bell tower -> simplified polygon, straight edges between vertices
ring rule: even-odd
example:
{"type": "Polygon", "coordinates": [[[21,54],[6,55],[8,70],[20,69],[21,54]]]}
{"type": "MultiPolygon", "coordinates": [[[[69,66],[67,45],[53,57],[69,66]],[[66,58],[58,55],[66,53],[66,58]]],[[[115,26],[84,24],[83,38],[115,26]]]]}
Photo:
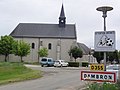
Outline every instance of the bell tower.
{"type": "Polygon", "coordinates": [[[59,27],[63,27],[64,29],[66,22],[66,18],[64,12],[64,8],[62,3],[61,14],[60,12],[59,23],[59,27]]]}

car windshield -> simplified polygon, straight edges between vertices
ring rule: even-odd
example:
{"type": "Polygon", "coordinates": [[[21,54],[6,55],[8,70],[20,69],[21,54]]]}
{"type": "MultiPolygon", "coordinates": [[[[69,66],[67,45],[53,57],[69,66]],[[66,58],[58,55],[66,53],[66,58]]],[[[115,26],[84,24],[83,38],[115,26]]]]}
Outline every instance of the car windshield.
{"type": "Polygon", "coordinates": [[[66,63],[66,61],[62,60],[61,61],[61,62],[66,63]]]}
{"type": "Polygon", "coordinates": [[[54,61],[57,63],[59,63],[59,61],[54,61]]]}
{"type": "Polygon", "coordinates": [[[60,61],[63,62],[65,61],[60,61]]]}
{"type": "Polygon", "coordinates": [[[47,59],[43,59],[40,61],[47,61],[47,59]]]}

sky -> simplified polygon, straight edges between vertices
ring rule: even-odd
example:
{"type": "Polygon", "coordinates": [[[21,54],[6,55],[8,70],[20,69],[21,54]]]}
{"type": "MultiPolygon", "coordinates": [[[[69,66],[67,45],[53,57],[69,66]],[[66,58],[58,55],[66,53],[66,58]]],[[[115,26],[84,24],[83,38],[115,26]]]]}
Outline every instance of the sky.
{"type": "Polygon", "coordinates": [[[19,23],[43,23],[58,24],[58,17],[59,19],[62,4],[62,2],[64,6],[64,10],[66,18],[66,23],[69,24],[76,24],[77,38],[77,42],[83,43],[90,48],[94,48],[94,33],[97,31],[104,31],[103,27],[104,25],[103,23],[102,12],[97,11],[96,8],[98,7],[105,6],[109,6],[113,7],[113,10],[108,12],[107,11],[106,25],[107,31],[115,31],[116,33],[116,49],[119,50],[120,50],[120,0],[0,0],[0,36],[9,35],[15,28],[19,23]]]}

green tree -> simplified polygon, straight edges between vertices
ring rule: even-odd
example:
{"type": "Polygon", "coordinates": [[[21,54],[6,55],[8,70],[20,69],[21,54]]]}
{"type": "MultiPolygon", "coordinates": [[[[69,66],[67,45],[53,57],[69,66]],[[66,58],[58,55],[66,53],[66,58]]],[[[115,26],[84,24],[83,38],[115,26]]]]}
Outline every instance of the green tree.
{"type": "Polygon", "coordinates": [[[95,57],[98,63],[100,63],[100,61],[104,59],[104,53],[102,52],[94,52],[93,56],[95,57]]]}
{"type": "Polygon", "coordinates": [[[120,51],[118,51],[118,57],[120,60],[120,51]]]}
{"type": "Polygon", "coordinates": [[[115,61],[119,63],[119,57],[118,50],[116,50],[112,53],[114,53],[114,59],[117,60],[115,61]]]}
{"type": "Polygon", "coordinates": [[[107,55],[108,60],[112,62],[113,61],[115,60],[118,64],[119,62],[119,54],[118,50],[113,51],[115,52],[108,52],[107,55]]]}
{"type": "Polygon", "coordinates": [[[15,55],[20,56],[21,60],[22,63],[23,61],[23,57],[28,55],[30,52],[30,45],[27,43],[21,40],[20,41],[16,41],[13,46],[13,50],[12,50],[15,55]]]}
{"type": "MultiPolygon", "coordinates": [[[[118,57],[119,55],[117,50],[113,51],[115,52],[107,52],[106,55],[106,61],[108,61],[112,62],[114,60],[118,62],[119,63],[118,57]]],[[[104,53],[102,52],[94,52],[93,56],[96,58],[98,63],[100,63],[100,61],[104,59],[104,53]]]]}
{"type": "Polygon", "coordinates": [[[118,52],[118,58],[120,64],[120,49],[118,52]]]}
{"type": "Polygon", "coordinates": [[[83,54],[82,50],[76,46],[74,47],[73,47],[69,50],[68,54],[69,52],[69,56],[71,56],[72,53],[72,57],[75,59],[75,63],[77,58],[82,58],[83,54]]]}
{"type": "Polygon", "coordinates": [[[44,48],[39,49],[38,53],[40,57],[47,57],[48,55],[48,49],[44,47],[44,48]]]}
{"type": "Polygon", "coordinates": [[[5,62],[9,61],[7,59],[7,57],[10,55],[8,54],[12,54],[12,47],[15,40],[14,41],[13,37],[5,35],[6,36],[1,36],[0,45],[0,54],[5,55],[5,62]]]}

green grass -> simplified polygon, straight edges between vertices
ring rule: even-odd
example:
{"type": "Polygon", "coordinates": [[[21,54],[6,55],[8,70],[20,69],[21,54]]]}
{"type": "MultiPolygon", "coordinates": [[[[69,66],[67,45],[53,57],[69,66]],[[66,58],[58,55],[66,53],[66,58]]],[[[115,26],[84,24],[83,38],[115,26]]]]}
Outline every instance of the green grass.
{"type": "Polygon", "coordinates": [[[25,64],[37,65],[41,65],[40,64],[39,62],[22,62],[25,64]]]}
{"type": "Polygon", "coordinates": [[[105,82],[103,83],[99,84],[101,83],[96,83],[90,84],[86,90],[120,90],[120,89],[118,84],[107,83],[105,82]]]}
{"type": "Polygon", "coordinates": [[[7,84],[8,83],[21,81],[34,79],[39,78],[42,76],[41,71],[33,70],[24,66],[22,63],[16,63],[4,62],[0,62],[0,85],[3,84],[7,84]]]}

